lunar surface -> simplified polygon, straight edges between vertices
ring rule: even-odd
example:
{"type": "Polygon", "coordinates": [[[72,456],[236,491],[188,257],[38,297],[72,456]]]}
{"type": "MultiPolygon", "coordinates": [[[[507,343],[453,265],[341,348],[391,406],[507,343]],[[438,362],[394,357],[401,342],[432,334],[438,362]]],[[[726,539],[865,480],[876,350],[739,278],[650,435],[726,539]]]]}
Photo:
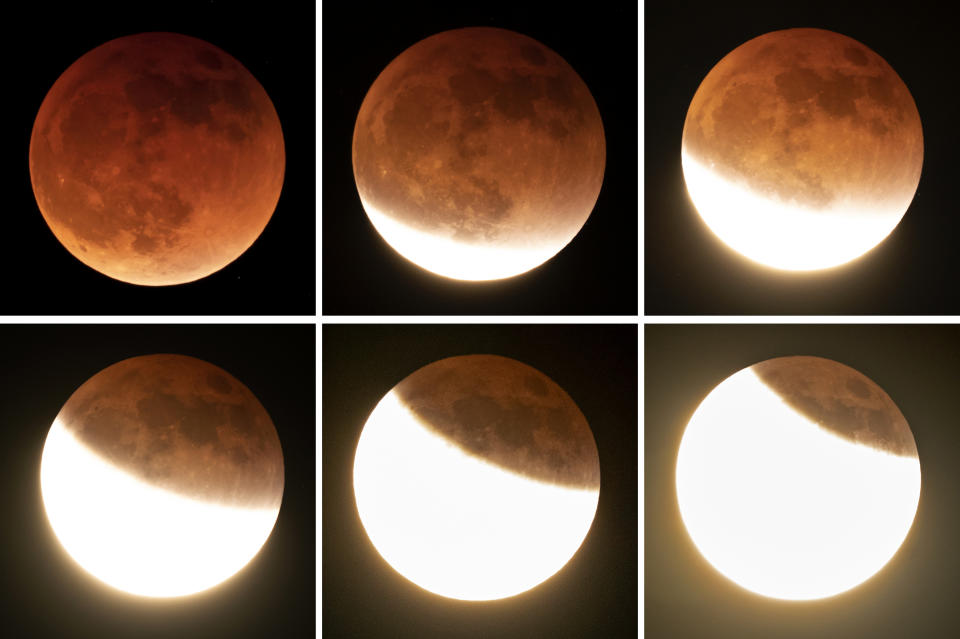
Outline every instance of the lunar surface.
{"type": "Polygon", "coordinates": [[[881,242],[897,225],[910,204],[919,182],[923,156],[921,117],[906,86],[893,69],[875,52],[849,37],[820,29],[790,29],[766,34],[746,42],[719,61],[702,82],[689,107],[683,131],[681,160],[689,195],[707,226],[723,241],[744,256],[768,266],[790,270],[810,270],[835,266],[855,259],[881,242]]]}
{"type": "Polygon", "coordinates": [[[354,132],[352,153],[355,179],[364,210],[381,236],[405,258],[432,272],[455,279],[488,280],[513,276],[540,265],[565,247],[584,225],[600,193],[605,163],[605,141],[600,114],[587,86],[559,55],[533,39],[504,29],[467,28],[443,32],[415,44],[395,58],[374,81],[360,108],[354,132]]]}
{"type": "Polygon", "coordinates": [[[588,424],[571,398],[554,382],[535,369],[511,359],[490,355],[448,357],[424,367],[404,379],[381,400],[366,422],[358,444],[354,467],[354,487],[359,517],[375,548],[394,569],[416,584],[432,592],[457,599],[484,600],[507,597],[532,588],[560,570],[579,548],[592,523],[599,495],[600,475],[598,452],[588,424]]]}
{"type": "Polygon", "coordinates": [[[755,593],[782,599],[814,599],[835,595],[858,585],[879,571],[897,551],[912,526],[920,495],[920,467],[917,449],[909,425],[891,398],[872,380],[845,365],[823,358],[800,356],[771,359],[741,370],[718,385],[699,406],[684,431],[677,460],[677,495],[681,516],[693,542],[708,562],[729,579],[755,593]]]}
{"type": "Polygon", "coordinates": [[[34,125],[30,148],[30,170],[34,192],[41,212],[57,239],[80,261],[112,278],[140,285],[173,285],[197,280],[223,268],[250,247],[269,222],[279,198],[285,167],[284,143],[278,116],[263,87],[239,62],[217,47],[195,38],[169,33],[147,33],[114,39],[82,56],[58,78],[42,103],[34,125]]]}
{"type": "Polygon", "coordinates": [[[53,530],[69,554],[97,578],[124,591],[150,596],[172,596],[192,593],[213,586],[242,568],[265,542],[277,517],[283,492],[283,458],[277,433],[266,411],[249,390],[227,372],[204,361],[180,355],[149,355],[124,360],[99,372],[80,387],[63,406],[48,434],[41,465],[41,484],[45,508],[53,530]]]}

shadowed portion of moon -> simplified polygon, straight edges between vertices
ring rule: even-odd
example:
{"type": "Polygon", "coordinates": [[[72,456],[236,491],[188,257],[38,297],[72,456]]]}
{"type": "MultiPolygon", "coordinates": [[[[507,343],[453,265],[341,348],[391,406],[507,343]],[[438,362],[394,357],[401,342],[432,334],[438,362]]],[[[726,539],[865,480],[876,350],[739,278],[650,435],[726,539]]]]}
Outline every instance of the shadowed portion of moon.
{"type": "Polygon", "coordinates": [[[588,88],[572,68],[556,53],[531,38],[504,29],[466,28],[439,33],[413,45],[392,61],[373,83],[360,108],[353,137],[353,164],[357,187],[364,204],[414,229],[469,244],[521,248],[553,246],[557,252],[582,228],[596,201],[602,183],[605,159],[605,141],[599,112],[588,88]]]}
{"type": "Polygon", "coordinates": [[[112,466],[148,484],[192,499],[245,508],[279,508],[283,490],[283,460],[279,439],[270,417],[254,395],[229,373],[205,361],[181,355],[161,354],[129,358],[98,372],[73,393],[56,418],[75,439],[112,466]]]}
{"type": "Polygon", "coordinates": [[[860,372],[832,360],[809,356],[778,357],[749,367],[762,382],[795,411],[843,439],[900,456],[918,458],[917,448],[907,421],[893,401],[881,387],[860,372]]]}
{"type": "Polygon", "coordinates": [[[575,488],[598,490],[600,485],[599,456],[588,423],[572,399],[551,379],[535,369],[512,359],[493,355],[469,355],[443,359],[421,368],[400,382],[394,390],[401,402],[418,417],[422,424],[468,453],[517,474],[547,483],[575,488]]]}
{"type": "Polygon", "coordinates": [[[819,29],[791,29],[772,32],[750,40],[724,57],[707,75],[692,100],[684,124],[682,150],[716,174],[759,195],[790,202],[815,211],[846,202],[906,209],[919,183],[923,154],[922,130],[919,114],[907,87],[893,69],[878,54],[849,37],[819,29]]]}
{"type": "Polygon", "coordinates": [[[170,285],[196,280],[223,268],[250,247],[264,229],[278,202],[285,166],[283,137],[277,113],[262,86],[240,63],[225,52],[201,40],[172,33],[147,33],[115,39],[83,55],[60,76],[42,103],[33,128],[30,150],[30,170],[35,196],[44,218],[59,241],[83,263],[115,279],[142,285],[170,285]]]}

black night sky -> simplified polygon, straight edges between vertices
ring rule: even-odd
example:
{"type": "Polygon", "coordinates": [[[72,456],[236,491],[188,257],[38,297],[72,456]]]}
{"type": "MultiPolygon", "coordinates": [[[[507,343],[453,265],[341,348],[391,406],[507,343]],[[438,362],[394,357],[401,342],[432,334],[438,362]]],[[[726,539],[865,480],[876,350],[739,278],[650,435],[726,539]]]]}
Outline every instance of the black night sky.
{"type": "Polygon", "coordinates": [[[492,325],[325,325],[323,330],[322,481],[322,633],[323,637],[419,638],[637,637],[637,370],[636,366],[637,326],[629,325],[532,326],[492,325]],[[563,388],[578,405],[593,431],[600,457],[601,488],[596,518],[581,548],[560,572],[528,592],[494,602],[465,602],[434,595],[402,577],[380,557],[364,531],[355,506],[352,477],[354,452],[364,423],[379,400],[397,383],[420,367],[444,357],[477,353],[498,354],[516,359],[541,371],[563,388]]]}
{"type": "Polygon", "coordinates": [[[3,45],[13,77],[8,83],[6,120],[12,132],[7,142],[7,181],[15,196],[6,208],[6,247],[0,254],[0,268],[4,273],[4,294],[0,312],[9,315],[312,315],[315,311],[316,150],[315,137],[315,15],[313,5],[302,3],[268,11],[218,0],[199,2],[171,2],[159,7],[113,2],[77,5],[26,5],[16,19],[17,38],[3,45]],[[276,211],[262,234],[242,256],[222,270],[196,282],[170,287],[142,287],[114,280],[84,265],[63,247],[46,225],[33,194],[28,163],[30,138],[35,116],[48,90],[64,70],[82,55],[111,39],[148,31],[171,31],[206,40],[240,61],[261,83],[275,105],[283,129],[286,154],[284,183],[276,211]]]}
{"type": "Polygon", "coordinates": [[[110,325],[0,325],[0,358],[4,363],[0,407],[3,430],[3,526],[0,547],[4,569],[4,635],[45,638],[168,637],[314,637],[316,610],[315,326],[311,325],[204,326],[110,325]],[[125,358],[155,353],[175,353],[193,356],[219,366],[246,385],[266,409],[278,431],[284,457],[285,487],[277,523],[260,553],[238,573],[220,585],[192,596],[156,599],[128,595],[89,576],[61,547],[47,521],[40,494],[39,469],[46,433],[63,404],[77,388],[97,372],[125,358]]]}
{"type": "Polygon", "coordinates": [[[426,315],[430,314],[501,315],[635,315],[637,311],[637,61],[637,8],[632,2],[614,5],[602,12],[558,10],[554,3],[494,3],[473,6],[459,3],[426,3],[414,9],[405,5],[383,5],[374,12],[357,3],[328,3],[323,12],[322,125],[322,210],[323,254],[322,309],[327,315],[426,315]],[[351,149],[355,120],[365,94],[379,73],[406,48],[437,32],[471,26],[489,26],[513,30],[536,39],[562,56],[585,81],[598,105],[605,132],[607,154],[604,181],[597,203],[582,231],[553,259],[526,274],[493,282],[467,283],[433,275],[402,258],[382,239],[367,219],[354,184],[351,149]]]}
{"type": "Polygon", "coordinates": [[[867,637],[878,639],[953,636],[960,618],[955,602],[960,564],[955,544],[960,535],[957,495],[960,479],[957,381],[960,377],[960,327],[953,325],[647,325],[644,332],[644,608],[646,636],[723,639],[778,638],[789,639],[867,637]],[[755,362],[786,355],[812,355],[828,358],[855,368],[881,386],[898,406],[912,429],[920,456],[922,488],[918,510],[911,530],[896,556],[879,572],[860,586],[831,598],[804,602],[781,601],[752,594],[722,576],[697,552],[680,518],[675,485],[676,456],[685,426],[702,399],[725,378],[755,362]]]}
{"type": "Polygon", "coordinates": [[[958,137],[952,87],[942,74],[957,61],[952,18],[946,6],[921,1],[895,10],[861,2],[729,2],[708,11],[699,2],[645,2],[644,49],[644,308],[647,315],[833,314],[848,315],[960,314],[960,297],[955,292],[960,260],[956,245],[960,224],[952,197],[955,169],[953,158],[958,137]],[[922,122],[925,148],[923,170],[915,199],[897,228],[876,248],[849,264],[819,272],[792,273],[761,267],[726,247],[700,219],[687,194],[680,162],[681,135],[687,108],[702,79],[721,58],[747,40],[771,31],[796,27],[814,27],[835,31],[856,39],[882,56],[901,77],[914,97],[922,122]]]}

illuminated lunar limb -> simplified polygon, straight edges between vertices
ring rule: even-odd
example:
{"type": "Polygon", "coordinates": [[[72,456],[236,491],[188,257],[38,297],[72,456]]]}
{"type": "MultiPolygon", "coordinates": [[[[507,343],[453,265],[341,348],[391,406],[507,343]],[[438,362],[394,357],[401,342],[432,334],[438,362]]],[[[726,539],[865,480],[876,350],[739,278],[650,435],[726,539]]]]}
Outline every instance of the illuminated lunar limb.
{"type": "Polygon", "coordinates": [[[839,363],[815,357],[785,357],[762,362],[730,376],[709,393],[691,418],[681,440],[676,469],[677,497],[682,520],[697,550],[723,575],[752,592],[775,598],[801,600],[828,597],[855,587],[879,571],[896,553],[909,531],[917,509],[921,484],[920,467],[916,446],[905,419],[885,392],[865,376],[839,363]]]}
{"type": "Polygon", "coordinates": [[[905,215],[919,183],[923,153],[921,120],[910,93],[895,71],[878,54],[851,38],[819,29],[788,29],[753,38],[723,58],[704,79],[691,102],[683,129],[682,160],[684,177],[691,200],[705,223],[723,242],[746,257],[777,269],[801,271],[835,267],[861,256],[886,238],[905,215]]]}
{"type": "Polygon", "coordinates": [[[354,177],[363,206],[374,226],[388,244],[411,262],[442,276],[466,280],[490,280],[514,276],[539,266],[566,246],[583,227],[599,196],[605,165],[605,140],[600,114],[590,92],[578,75],[559,55],[531,38],[502,29],[468,28],[439,33],[411,46],[386,67],[367,92],[357,117],[352,146],[354,177]]]}
{"type": "Polygon", "coordinates": [[[561,569],[581,545],[592,523],[599,496],[599,467],[596,448],[586,422],[570,398],[546,376],[511,359],[489,356],[461,356],[438,361],[412,374],[382,399],[368,418],[358,443],[354,465],[354,489],[359,517],[376,550],[400,574],[423,588],[441,595],[462,600],[489,600],[511,596],[534,587],[561,569]]]}
{"type": "Polygon", "coordinates": [[[45,440],[40,473],[43,504],[53,532],[69,555],[90,574],[111,586],[130,593],[150,597],[186,596],[214,586],[235,574],[255,556],[269,537],[278,515],[283,487],[283,465],[279,442],[269,417],[248,389],[219,368],[193,358],[171,355],[133,357],[101,371],[78,389],[60,411],[45,440]]]}

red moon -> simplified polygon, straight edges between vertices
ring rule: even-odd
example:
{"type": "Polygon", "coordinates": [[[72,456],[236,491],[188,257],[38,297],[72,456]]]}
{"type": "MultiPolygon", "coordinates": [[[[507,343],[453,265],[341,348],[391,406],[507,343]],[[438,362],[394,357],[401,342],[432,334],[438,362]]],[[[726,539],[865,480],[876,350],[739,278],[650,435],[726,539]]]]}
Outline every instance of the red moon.
{"type": "Polygon", "coordinates": [[[128,358],[97,373],[76,390],[63,407],[56,419],[70,435],[113,467],[148,484],[188,498],[237,507],[279,509],[283,490],[283,460],[279,438],[269,414],[249,389],[227,372],[205,361],[183,355],[161,354],[128,358]]]}
{"type": "Polygon", "coordinates": [[[354,174],[361,201],[372,224],[391,247],[418,266],[447,277],[465,280],[490,280],[513,276],[540,265],[565,247],[584,225],[598,198],[605,166],[605,141],[600,114],[588,87],[565,60],[538,41],[512,31],[490,28],[467,28],[443,32],[416,43],[393,60],[375,80],[361,105],[354,132],[352,151],[354,174]]]}
{"type": "Polygon", "coordinates": [[[285,169],[284,143],[279,119],[270,98],[256,79],[236,59],[213,45],[191,37],[169,33],[145,33],[112,40],[83,55],[60,76],[43,101],[33,127],[30,149],[30,173],[39,208],[54,235],[79,261],[110,277],[134,284],[154,286],[188,283],[220,270],[247,250],[265,228],[278,202],[285,169]]]}
{"type": "Polygon", "coordinates": [[[742,255],[761,264],[785,270],[806,271],[834,267],[857,258],[881,242],[895,228],[907,210],[919,185],[923,156],[923,137],[920,117],[909,90],[897,73],[879,54],[852,38],[822,29],[799,28],[771,32],[747,41],[725,56],[708,73],[692,98],[683,128],[681,157],[684,177],[691,200],[705,223],[722,241],[742,255]]]}

